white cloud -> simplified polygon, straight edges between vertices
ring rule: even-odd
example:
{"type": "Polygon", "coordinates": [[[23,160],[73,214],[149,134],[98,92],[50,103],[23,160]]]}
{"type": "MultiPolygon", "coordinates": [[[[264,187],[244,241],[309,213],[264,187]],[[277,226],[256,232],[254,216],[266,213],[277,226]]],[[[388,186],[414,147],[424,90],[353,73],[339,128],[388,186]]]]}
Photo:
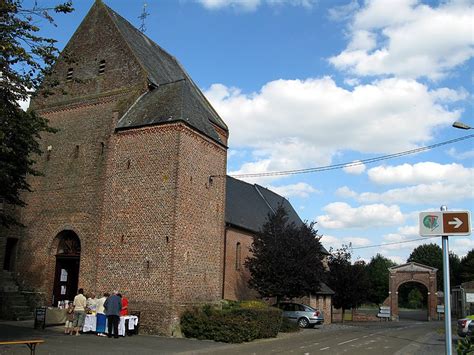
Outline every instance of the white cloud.
{"type": "Polygon", "coordinates": [[[196,0],[201,4],[207,9],[212,10],[216,10],[228,7],[239,9],[245,11],[252,11],[256,10],[259,5],[261,4],[261,0],[196,0]]]}
{"type": "Polygon", "coordinates": [[[273,191],[286,198],[295,196],[303,198],[307,198],[311,194],[319,192],[309,184],[303,182],[299,182],[299,183],[280,186],[267,186],[267,188],[273,191]]]}
{"type": "Polygon", "coordinates": [[[470,250],[474,249],[474,240],[470,237],[452,237],[449,239],[450,243],[450,251],[452,251],[460,257],[464,257],[470,250]]]}
{"type": "Polygon", "coordinates": [[[402,185],[412,185],[410,186],[392,189],[382,192],[363,192],[359,193],[346,186],[340,188],[335,192],[338,196],[346,198],[352,198],[361,203],[377,203],[392,204],[396,203],[419,204],[439,204],[441,200],[444,203],[450,203],[474,197],[474,169],[465,167],[457,163],[447,164],[442,164],[431,162],[422,162],[413,165],[409,164],[404,164],[396,166],[381,166],[369,169],[367,173],[371,181],[381,185],[395,184],[402,185]]]}
{"type": "Polygon", "coordinates": [[[276,80],[265,84],[259,92],[245,94],[236,88],[227,87],[221,84],[214,84],[205,93],[213,106],[228,125],[231,133],[229,144],[234,149],[253,149],[253,158],[232,174],[249,172],[286,170],[320,166],[330,164],[334,155],[344,150],[351,150],[368,153],[391,153],[414,148],[431,140],[433,130],[441,125],[449,125],[459,117],[459,111],[450,111],[443,105],[438,91],[430,91],[427,86],[412,80],[388,79],[377,81],[371,84],[357,86],[349,90],[338,86],[332,78],[326,77],[303,80],[276,80]]]}
{"type": "Polygon", "coordinates": [[[402,234],[402,231],[400,234],[396,233],[392,233],[388,234],[383,237],[383,244],[387,244],[380,248],[385,251],[394,250],[401,250],[405,249],[408,250],[412,250],[418,246],[427,242],[427,239],[420,239],[420,237],[417,230],[416,234],[414,235],[411,234],[407,235],[402,234]]]}
{"type": "Polygon", "coordinates": [[[343,171],[349,174],[355,175],[359,175],[363,173],[365,171],[366,167],[360,160],[356,160],[358,161],[353,161],[353,162],[343,167],[343,171]]]}
{"type": "Polygon", "coordinates": [[[336,21],[341,21],[349,19],[353,14],[355,11],[359,9],[359,5],[357,1],[356,0],[352,0],[351,2],[345,5],[340,6],[336,6],[328,10],[328,14],[330,19],[336,21]]]}
{"type": "Polygon", "coordinates": [[[441,164],[433,162],[421,162],[413,165],[409,164],[404,164],[396,166],[380,166],[369,169],[367,173],[370,180],[378,184],[400,184],[407,185],[423,183],[444,182],[455,182],[461,185],[469,185],[474,179],[474,168],[465,168],[463,165],[454,163],[450,164],[441,164]]]}
{"type": "Polygon", "coordinates": [[[385,253],[381,254],[386,258],[387,258],[392,261],[399,265],[405,264],[406,262],[406,258],[403,257],[398,255],[393,255],[385,253]]]}
{"type": "Polygon", "coordinates": [[[323,235],[320,241],[327,250],[329,251],[330,248],[334,248],[332,249],[338,248],[342,245],[342,241],[338,238],[330,235],[323,235]]]}
{"type": "Polygon", "coordinates": [[[436,80],[443,77],[454,68],[464,63],[474,55],[474,38],[472,34],[473,12],[472,2],[468,0],[456,0],[443,2],[437,7],[431,7],[416,0],[401,0],[395,1],[373,0],[366,2],[365,6],[356,12],[349,27],[351,40],[346,49],[336,56],[330,58],[330,62],[337,68],[345,70],[360,76],[373,75],[393,75],[412,78],[425,77],[436,80]]]}
{"type": "Polygon", "coordinates": [[[462,152],[458,152],[456,148],[453,147],[448,150],[447,149],[447,154],[453,158],[457,160],[471,159],[474,158],[474,150],[470,150],[462,152]]]}
{"type": "Polygon", "coordinates": [[[359,207],[354,208],[347,204],[342,202],[336,202],[328,204],[324,207],[324,211],[328,214],[315,217],[316,220],[321,227],[330,229],[351,228],[370,228],[395,225],[402,223],[405,219],[398,206],[394,205],[388,206],[381,204],[364,205],[359,207]]]}
{"type": "Polygon", "coordinates": [[[357,198],[358,194],[350,189],[348,186],[344,186],[342,187],[337,189],[336,191],[336,195],[340,197],[347,198],[357,198]]]}
{"type": "Polygon", "coordinates": [[[466,185],[456,184],[451,184],[439,182],[438,183],[422,184],[403,188],[391,189],[382,193],[369,192],[357,193],[347,188],[341,192],[347,197],[352,197],[362,203],[372,203],[381,202],[387,204],[397,203],[418,204],[439,204],[441,200],[444,203],[450,203],[468,198],[474,198],[474,182],[467,183],[466,185]]]}
{"type": "Polygon", "coordinates": [[[353,247],[360,247],[367,246],[371,244],[371,242],[369,239],[361,237],[346,237],[342,239],[343,242],[349,244],[349,242],[352,246],[353,247]]]}
{"type": "Polygon", "coordinates": [[[257,10],[257,8],[263,4],[266,4],[270,6],[284,6],[286,5],[298,7],[300,6],[304,8],[311,9],[317,2],[317,0],[197,0],[201,5],[207,9],[212,10],[217,10],[225,8],[231,8],[248,12],[257,10]]]}

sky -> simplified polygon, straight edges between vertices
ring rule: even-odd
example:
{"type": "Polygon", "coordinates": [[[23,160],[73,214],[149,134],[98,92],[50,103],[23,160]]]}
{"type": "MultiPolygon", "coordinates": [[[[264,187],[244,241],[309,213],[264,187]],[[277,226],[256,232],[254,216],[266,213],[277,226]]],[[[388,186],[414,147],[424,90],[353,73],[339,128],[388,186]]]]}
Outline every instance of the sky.
{"type": "MultiPolygon", "coordinates": [[[[474,4],[468,0],[439,1],[387,0],[147,0],[146,5],[145,34],[178,59],[229,127],[228,174],[269,188],[287,198],[303,220],[315,221],[323,245],[328,249],[351,243],[354,259],[368,260],[378,253],[400,264],[405,262],[413,249],[423,243],[441,243],[440,237],[422,239],[419,234],[418,217],[421,211],[439,211],[441,204],[451,210],[474,210],[474,140],[469,138],[418,153],[363,164],[365,160],[408,151],[445,142],[474,133],[453,128],[452,123],[459,120],[474,127],[473,105],[474,61],[474,4]],[[343,168],[300,174],[251,177],[241,175],[313,168],[337,164],[343,168]]],[[[92,5],[94,0],[75,0],[73,14],[55,16],[57,27],[43,26],[43,34],[56,38],[60,49],[64,47],[92,5]]],[[[104,2],[138,28],[141,24],[140,16],[144,7],[144,1],[106,0],[104,2]]],[[[449,237],[449,249],[461,257],[474,247],[474,237],[449,237]]],[[[40,6],[55,4],[52,0],[39,0],[40,6]]]]}

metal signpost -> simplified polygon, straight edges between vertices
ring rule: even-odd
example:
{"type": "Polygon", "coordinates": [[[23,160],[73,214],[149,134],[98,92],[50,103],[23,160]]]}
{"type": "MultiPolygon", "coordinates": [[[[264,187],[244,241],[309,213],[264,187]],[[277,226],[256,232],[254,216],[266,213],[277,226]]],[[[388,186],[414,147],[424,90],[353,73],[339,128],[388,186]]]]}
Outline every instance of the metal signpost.
{"type": "Polygon", "coordinates": [[[470,235],[471,231],[470,222],[470,211],[447,211],[447,206],[441,206],[441,212],[421,212],[419,216],[420,236],[442,236],[443,264],[444,293],[445,336],[445,348],[446,354],[452,355],[452,343],[451,314],[449,266],[449,243],[448,236],[465,236],[470,235]]]}

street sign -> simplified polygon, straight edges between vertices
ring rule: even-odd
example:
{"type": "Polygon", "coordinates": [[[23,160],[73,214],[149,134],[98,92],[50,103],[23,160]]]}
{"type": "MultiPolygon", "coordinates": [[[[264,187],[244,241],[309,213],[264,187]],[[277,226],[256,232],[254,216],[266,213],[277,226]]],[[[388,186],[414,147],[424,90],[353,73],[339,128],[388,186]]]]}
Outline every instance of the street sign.
{"type": "Polygon", "coordinates": [[[471,234],[470,219],[470,211],[446,211],[436,212],[432,212],[421,212],[419,215],[419,221],[420,235],[423,236],[465,236],[471,234]]]}

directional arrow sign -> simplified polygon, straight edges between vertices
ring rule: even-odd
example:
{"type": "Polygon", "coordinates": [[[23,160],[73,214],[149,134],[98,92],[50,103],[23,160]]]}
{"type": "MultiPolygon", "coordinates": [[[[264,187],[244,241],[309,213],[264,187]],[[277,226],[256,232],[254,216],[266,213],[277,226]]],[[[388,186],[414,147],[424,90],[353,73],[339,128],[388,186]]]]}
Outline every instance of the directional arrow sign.
{"type": "Polygon", "coordinates": [[[420,235],[425,236],[441,236],[446,235],[450,236],[463,235],[471,235],[470,218],[470,211],[443,211],[441,212],[421,212],[419,216],[420,235]]]}

